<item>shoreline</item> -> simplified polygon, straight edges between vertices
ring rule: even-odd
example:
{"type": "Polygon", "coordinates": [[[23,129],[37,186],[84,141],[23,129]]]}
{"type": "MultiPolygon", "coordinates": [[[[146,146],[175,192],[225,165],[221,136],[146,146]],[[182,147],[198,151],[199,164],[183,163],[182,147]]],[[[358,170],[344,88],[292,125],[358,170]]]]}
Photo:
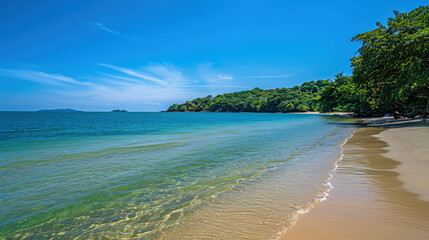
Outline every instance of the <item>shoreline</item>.
{"type": "Polygon", "coordinates": [[[365,119],[366,127],[358,128],[355,133],[343,147],[344,157],[338,161],[338,168],[334,169],[331,181],[333,187],[327,200],[316,206],[306,214],[300,215],[296,224],[285,233],[281,239],[285,240],[294,239],[424,239],[429,235],[429,212],[428,190],[423,184],[427,182],[425,174],[429,171],[429,163],[425,164],[425,157],[429,154],[423,146],[429,146],[429,126],[422,121],[406,120],[398,121],[391,118],[365,119]],[[418,156],[415,161],[409,161],[410,156],[418,156]]]}
{"type": "Polygon", "coordinates": [[[348,117],[352,117],[353,112],[345,112],[325,113],[316,111],[298,112],[244,112],[242,111],[238,112],[234,112],[214,111],[161,111],[159,112],[164,112],[183,113],[263,113],[282,114],[301,114],[322,115],[333,116],[348,117]]]}
{"type": "MultiPolygon", "coordinates": [[[[244,238],[249,239],[280,239],[289,227],[296,222],[297,216],[312,209],[321,202],[326,200],[327,193],[332,189],[330,182],[335,163],[343,157],[341,145],[344,145],[353,134],[355,128],[346,123],[346,128],[335,126],[332,132],[323,135],[319,143],[294,156],[291,152],[290,162],[282,160],[281,165],[271,170],[269,174],[259,177],[253,181],[218,195],[213,199],[191,214],[184,216],[176,226],[165,230],[158,239],[197,239],[201,238],[226,239],[244,238]],[[323,155],[317,154],[326,151],[323,155]]],[[[336,124],[326,123],[331,126],[336,124]]],[[[322,119],[321,122],[329,122],[322,119]]]]}
{"type": "Polygon", "coordinates": [[[334,177],[334,173],[337,169],[338,167],[338,163],[343,160],[344,156],[344,145],[355,135],[356,131],[355,129],[350,135],[350,136],[345,139],[339,146],[341,147],[341,151],[339,156],[337,160],[333,162],[334,167],[329,172],[327,179],[325,180],[325,184],[328,188],[320,197],[319,199],[316,199],[310,207],[305,209],[301,209],[297,211],[295,215],[295,219],[292,225],[284,230],[282,233],[276,240],[289,239],[287,234],[297,223],[301,215],[307,214],[323,202],[327,201],[330,194],[329,194],[334,188],[331,183],[331,179],[334,177]]]}

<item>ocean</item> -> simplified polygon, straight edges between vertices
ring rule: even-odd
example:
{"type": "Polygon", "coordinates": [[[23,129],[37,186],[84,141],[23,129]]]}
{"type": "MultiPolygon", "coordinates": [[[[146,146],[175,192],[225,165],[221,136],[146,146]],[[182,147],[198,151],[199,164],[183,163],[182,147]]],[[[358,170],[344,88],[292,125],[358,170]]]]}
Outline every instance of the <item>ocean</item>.
{"type": "Polygon", "coordinates": [[[80,112],[0,112],[0,239],[7,239],[240,239],[276,239],[295,223],[297,216],[309,210],[318,202],[323,201],[332,187],[329,182],[331,172],[342,155],[342,144],[351,136],[355,127],[337,118],[307,114],[235,113],[134,113],[80,112]]]}

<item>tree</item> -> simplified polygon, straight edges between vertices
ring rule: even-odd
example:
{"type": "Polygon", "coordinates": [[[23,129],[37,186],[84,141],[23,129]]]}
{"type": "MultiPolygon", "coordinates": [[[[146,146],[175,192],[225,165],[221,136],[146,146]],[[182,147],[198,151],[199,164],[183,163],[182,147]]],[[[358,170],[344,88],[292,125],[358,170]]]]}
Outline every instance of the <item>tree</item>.
{"type": "Polygon", "coordinates": [[[169,111],[178,111],[178,107],[180,107],[176,104],[174,104],[170,106],[168,110],[169,111]]]}
{"type": "Polygon", "coordinates": [[[195,104],[193,102],[189,101],[188,100],[185,104],[186,107],[188,111],[194,111],[195,109],[195,104]]]}
{"type": "Polygon", "coordinates": [[[358,56],[351,59],[353,68],[353,79],[359,88],[366,90],[368,101],[371,105],[371,108],[384,111],[392,111],[397,109],[406,110],[418,109],[420,111],[429,104],[429,6],[422,6],[408,13],[404,13],[394,12],[395,17],[388,19],[387,26],[377,23],[377,29],[356,35],[351,41],[358,41],[363,44],[358,51],[358,56]]]}
{"type": "Polygon", "coordinates": [[[371,112],[371,110],[367,101],[365,91],[366,90],[358,89],[353,81],[353,76],[347,76],[342,73],[338,73],[340,74],[335,75],[335,80],[330,82],[323,90],[320,97],[320,101],[319,110],[322,112],[356,112],[362,115],[371,112]]]}

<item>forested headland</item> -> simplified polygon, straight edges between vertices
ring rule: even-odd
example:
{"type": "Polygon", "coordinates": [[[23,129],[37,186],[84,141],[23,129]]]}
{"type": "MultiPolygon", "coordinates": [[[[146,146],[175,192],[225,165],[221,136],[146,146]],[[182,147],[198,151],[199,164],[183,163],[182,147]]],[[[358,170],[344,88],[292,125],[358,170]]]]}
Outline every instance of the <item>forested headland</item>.
{"type": "Polygon", "coordinates": [[[407,13],[394,12],[394,16],[388,19],[386,25],[377,22],[375,29],[358,35],[350,40],[362,43],[355,56],[351,58],[351,65],[353,69],[353,75],[347,76],[341,73],[336,75],[334,80],[322,80],[305,82],[300,86],[264,90],[257,88],[251,90],[224,94],[213,97],[209,96],[188,101],[182,104],[174,104],[166,111],[197,112],[205,111],[214,112],[304,112],[309,111],[332,112],[353,112],[358,116],[376,116],[397,111],[402,114],[410,117],[429,114],[429,5],[419,7],[407,13]]]}

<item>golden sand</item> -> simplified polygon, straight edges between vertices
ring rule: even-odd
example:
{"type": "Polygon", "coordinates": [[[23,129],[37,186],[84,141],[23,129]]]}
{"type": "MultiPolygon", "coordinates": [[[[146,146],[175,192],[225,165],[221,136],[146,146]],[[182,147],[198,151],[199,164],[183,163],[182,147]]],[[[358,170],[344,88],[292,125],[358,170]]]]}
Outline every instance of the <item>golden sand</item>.
{"type": "Polygon", "coordinates": [[[410,129],[399,128],[380,133],[384,130],[377,128],[365,128],[357,131],[344,147],[344,159],[338,163],[338,168],[334,173],[331,182],[334,188],[330,193],[327,201],[321,203],[308,213],[300,216],[296,225],[285,234],[282,239],[372,239],[429,239],[429,205],[424,194],[429,188],[427,179],[429,172],[427,165],[421,164],[416,160],[416,156],[428,159],[426,144],[428,140],[428,128],[410,129]],[[394,149],[401,151],[401,158],[393,152],[388,153],[394,149]],[[413,161],[413,163],[405,164],[400,162],[413,161]],[[396,144],[391,142],[392,138],[397,140],[396,144]],[[399,131],[408,131],[403,134],[399,131]],[[388,142],[391,146],[377,136],[388,142]],[[399,150],[398,146],[403,146],[399,150]]]}
{"type": "Polygon", "coordinates": [[[388,152],[382,155],[400,162],[395,171],[399,173],[398,178],[404,183],[403,187],[408,190],[419,195],[422,200],[429,202],[429,127],[408,127],[404,128],[399,128],[389,129],[376,136],[390,145],[386,148],[388,152]]]}

